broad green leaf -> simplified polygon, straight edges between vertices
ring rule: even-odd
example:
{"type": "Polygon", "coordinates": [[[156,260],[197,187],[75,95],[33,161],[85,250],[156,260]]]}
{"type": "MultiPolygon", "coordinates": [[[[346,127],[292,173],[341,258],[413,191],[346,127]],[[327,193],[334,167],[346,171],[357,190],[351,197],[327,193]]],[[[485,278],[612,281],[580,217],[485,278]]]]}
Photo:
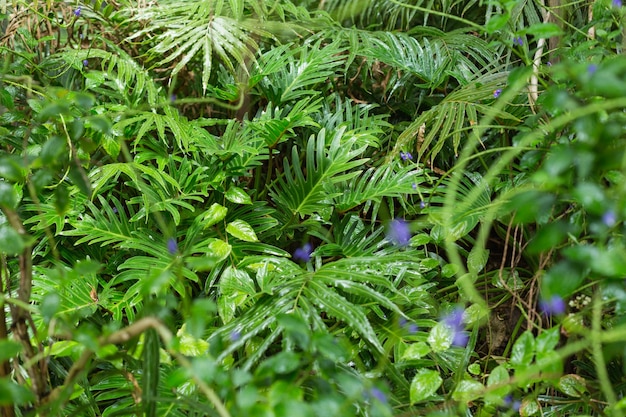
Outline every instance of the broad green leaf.
{"type": "Polygon", "coordinates": [[[19,405],[35,402],[35,397],[31,390],[23,386],[16,384],[7,377],[0,378],[0,406],[9,405],[19,405]]]}
{"type": "Polygon", "coordinates": [[[249,242],[257,242],[258,239],[252,227],[246,222],[240,219],[237,219],[227,225],[226,230],[228,233],[237,238],[249,242]]]}
{"type": "Polygon", "coordinates": [[[536,352],[538,360],[544,353],[553,352],[557,345],[560,339],[560,326],[556,326],[550,329],[544,330],[536,337],[536,352]]]}
{"type": "Polygon", "coordinates": [[[54,357],[59,357],[74,356],[85,350],[85,346],[79,342],[67,340],[61,340],[53,343],[49,350],[49,354],[54,357]]]}
{"type": "Polygon", "coordinates": [[[485,27],[488,34],[492,34],[506,25],[510,18],[510,16],[507,12],[503,14],[495,14],[490,18],[485,27]]]}
{"type": "Polygon", "coordinates": [[[556,37],[561,35],[563,31],[557,24],[553,23],[536,23],[524,29],[522,32],[527,34],[536,36],[538,38],[547,38],[556,37]]]}
{"type": "Polygon", "coordinates": [[[491,371],[487,380],[488,394],[489,398],[500,399],[507,395],[511,390],[510,377],[508,372],[505,366],[499,365],[491,371]]]}
{"type": "Polygon", "coordinates": [[[541,408],[537,400],[533,398],[527,397],[522,400],[521,405],[519,411],[520,417],[526,417],[531,416],[540,415],[541,408]]]}
{"type": "Polygon", "coordinates": [[[517,340],[514,344],[511,353],[511,364],[518,366],[525,366],[530,365],[534,356],[535,352],[535,340],[532,333],[529,331],[525,331],[517,340]]]}
{"type": "Polygon", "coordinates": [[[587,389],[586,382],[584,378],[578,375],[574,374],[563,375],[559,380],[558,385],[559,390],[571,397],[579,398],[588,391],[587,389]]]}
{"type": "Polygon", "coordinates": [[[9,209],[13,209],[17,206],[18,200],[18,195],[16,191],[13,186],[9,183],[4,181],[0,181],[0,207],[5,207],[9,209]]]}
{"type": "Polygon", "coordinates": [[[486,264],[488,260],[489,256],[489,250],[485,249],[479,245],[475,245],[470,252],[467,262],[468,270],[472,274],[477,274],[482,271],[486,264]]]}
{"type": "Polygon", "coordinates": [[[0,363],[1,363],[17,355],[21,351],[22,347],[20,344],[9,340],[0,340],[0,363]]]}
{"type": "Polygon", "coordinates": [[[243,270],[229,266],[225,270],[222,275],[219,283],[220,295],[218,299],[218,312],[224,323],[229,323],[234,317],[236,308],[244,304],[250,295],[254,295],[256,291],[254,283],[248,274],[243,270]]]}
{"type": "Polygon", "coordinates": [[[464,403],[468,403],[482,396],[486,388],[479,382],[474,380],[463,380],[459,382],[452,394],[452,399],[464,403]]]}
{"type": "Polygon", "coordinates": [[[431,349],[426,343],[422,342],[418,342],[410,345],[408,347],[403,353],[400,359],[403,361],[416,360],[420,359],[430,353],[431,349]]]}
{"type": "Polygon", "coordinates": [[[225,207],[217,203],[213,203],[205,213],[203,218],[203,222],[205,229],[219,222],[224,219],[227,213],[228,209],[225,207]]]}
{"type": "Polygon", "coordinates": [[[0,252],[9,255],[16,255],[20,253],[25,247],[24,242],[22,238],[17,231],[15,231],[9,224],[5,223],[0,225],[0,252]]]}
{"type": "Polygon", "coordinates": [[[198,338],[193,337],[190,333],[187,332],[185,323],[177,333],[179,340],[178,351],[182,354],[186,356],[195,356],[206,355],[209,345],[205,340],[198,338]]]}
{"type": "Polygon", "coordinates": [[[443,382],[443,381],[438,371],[426,369],[421,369],[414,377],[410,386],[410,398],[411,404],[415,404],[431,397],[435,394],[443,382]]]}
{"type": "Polygon", "coordinates": [[[453,336],[449,328],[444,324],[442,323],[438,323],[433,327],[431,329],[427,340],[429,344],[434,352],[442,352],[450,348],[452,342],[453,336]]]}
{"type": "Polygon", "coordinates": [[[253,295],[256,291],[254,283],[246,271],[229,266],[225,269],[220,278],[219,288],[222,295],[229,296],[240,293],[248,295],[253,295]]]}
{"type": "Polygon", "coordinates": [[[242,189],[238,187],[231,186],[225,194],[225,198],[230,201],[237,204],[252,204],[250,196],[242,189]]]}

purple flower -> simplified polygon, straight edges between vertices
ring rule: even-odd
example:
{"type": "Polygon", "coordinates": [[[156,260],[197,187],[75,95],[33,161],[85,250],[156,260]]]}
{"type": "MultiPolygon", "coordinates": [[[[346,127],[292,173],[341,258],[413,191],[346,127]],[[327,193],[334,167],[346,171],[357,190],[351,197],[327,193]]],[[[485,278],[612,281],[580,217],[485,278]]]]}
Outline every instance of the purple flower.
{"type": "Polygon", "coordinates": [[[88,65],[88,60],[86,59],[85,58],[82,62],[84,67],[87,67],[88,65]]]}
{"type": "Polygon", "coordinates": [[[416,183],[412,183],[412,186],[413,190],[417,190],[418,187],[416,183]]]}
{"type": "Polygon", "coordinates": [[[303,246],[299,248],[294,251],[293,256],[294,260],[300,261],[303,262],[309,262],[310,260],[310,256],[313,250],[313,248],[311,244],[307,242],[303,246]]]}
{"type": "Polygon", "coordinates": [[[229,337],[231,342],[235,342],[241,339],[241,332],[237,330],[233,330],[230,334],[229,337]]]}
{"type": "Polygon", "coordinates": [[[464,331],[463,318],[464,311],[462,307],[457,307],[442,319],[443,324],[450,329],[452,333],[452,344],[455,346],[459,346],[464,347],[467,343],[469,338],[467,332],[464,331]]]}
{"type": "Polygon", "coordinates": [[[560,315],[564,313],[566,308],[565,301],[561,297],[557,295],[553,295],[549,300],[544,299],[540,300],[539,305],[541,311],[548,316],[556,315],[560,315]]]}
{"type": "Polygon", "coordinates": [[[171,94],[170,96],[170,100],[171,102],[175,102],[177,98],[176,94],[171,94]]]}
{"type": "Polygon", "coordinates": [[[597,70],[597,65],[595,64],[590,64],[589,66],[588,64],[587,70],[590,75],[593,75],[597,70]]]}
{"type": "Polygon", "coordinates": [[[420,200],[420,209],[424,209],[427,205],[427,203],[422,200],[421,202],[420,200]]]}
{"type": "Polygon", "coordinates": [[[174,237],[170,237],[167,241],[167,248],[168,252],[172,255],[175,255],[178,250],[178,247],[176,239],[174,237]]]}
{"type": "Polygon", "coordinates": [[[494,89],[493,96],[494,98],[498,98],[502,92],[502,89],[496,89],[495,91],[494,89]]]}
{"type": "Polygon", "coordinates": [[[616,224],[617,220],[617,218],[615,212],[611,210],[607,210],[603,215],[602,218],[602,222],[608,227],[612,227],[616,224]]]}
{"type": "Polygon", "coordinates": [[[411,153],[409,152],[402,152],[401,150],[400,155],[401,159],[404,161],[408,160],[412,160],[413,157],[411,153]]]}
{"type": "Polygon", "coordinates": [[[112,209],[112,211],[115,215],[116,213],[117,215],[118,211],[117,207],[113,206],[112,209]]]}
{"type": "Polygon", "coordinates": [[[413,334],[417,333],[418,329],[418,326],[414,323],[410,322],[406,319],[402,317],[399,321],[400,327],[404,328],[409,334],[413,334]]]}
{"type": "Polygon", "coordinates": [[[552,66],[552,63],[549,61],[547,61],[546,64],[549,68],[550,67],[552,66]]]}
{"type": "Polygon", "coordinates": [[[81,13],[81,6],[79,6],[73,11],[75,12],[73,12],[76,17],[80,17],[81,13]]]}
{"type": "Polygon", "coordinates": [[[408,245],[411,237],[411,234],[408,223],[401,219],[393,219],[389,224],[387,230],[387,239],[391,241],[395,245],[403,247],[408,245]]]}
{"type": "Polygon", "coordinates": [[[514,412],[518,412],[521,406],[521,402],[519,400],[512,398],[514,397],[510,394],[504,397],[504,406],[514,411],[514,412]]]}
{"type": "Polygon", "coordinates": [[[618,8],[622,7],[622,1],[620,0],[613,0],[612,3],[613,7],[618,8]]]}
{"type": "Polygon", "coordinates": [[[514,37],[513,40],[513,45],[523,46],[524,42],[522,37],[514,37]]]}
{"type": "Polygon", "coordinates": [[[387,398],[385,394],[378,388],[376,387],[372,387],[366,394],[366,396],[370,398],[374,398],[382,403],[387,403],[387,398]]]}

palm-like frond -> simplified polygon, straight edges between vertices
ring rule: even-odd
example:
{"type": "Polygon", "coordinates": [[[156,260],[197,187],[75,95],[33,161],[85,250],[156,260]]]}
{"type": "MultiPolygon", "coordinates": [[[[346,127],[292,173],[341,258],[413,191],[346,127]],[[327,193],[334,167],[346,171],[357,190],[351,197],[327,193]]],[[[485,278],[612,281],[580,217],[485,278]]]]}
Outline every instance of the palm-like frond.
{"type": "Polygon", "coordinates": [[[118,97],[120,101],[131,106],[141,106],[145,104],[146,98],[149,106],[158,105],[161,88],[155,83],[151,74],[120,48],[112,44],[107,45],[113,51],[108,51],[96,48],[71,50],[52,57],[52,59],[61,59],[74,68],[83,70],[85,60],[89,63],[99,61],[100,69],[94,68],[85,73],[85,88],[109,98],[118,97]]]}
{"type": "Polygon", "coordinates": [[[494,90],[503,85],[505,73],[482,78],[481,83],[476,82],[459,88],[445,97],[440,103],[423,113],[400,134],[396,143],[395,155],[403,149],[416,149],[420,161],[425,155],[432,161],[442,149],[448,138],[452,136],[452,146],[456,155],[466,131],[474,129],[482,116],[494,113],[498,119],[519,122],[518,118],[503,110],[494,109],[489,103],[494,99],[494,90]]]}
{"type": "Polygon", "coordinates": [[[359,137],[359,143],[366,144],[372,147],[380,147],[380,137],[384,137],[385,132],[389,131],[393,127],[388,121],[388,115],[384,114],[375,114],[376,106],[369,104],[354,104],[351,100],[343,99],[336,95],[330,97],[324,101],[320,113],[316,120],[320,126],[324,128],[328,131],[332,131],[342,127],[359,137]]]}
{"type": "Polygon", "coordinates": [[[324,2],[323,7],[338,21],[350,21],[356,24],[361,28],[367,28],[377,24],[382,30],[408,30],[419,24],[426,25],[436,25],[443,27],[450,23],[449,17],[430,14],[429,10],[446,12],[451,16],[462,16],[468,11],[478,7],[477,0],[466,1],[462,0],[417,0],[400,2],[387,0],[375,0],[360,2],[345,0],[331,0],[324,2]],[[410,6],[419,6],[422,10],[415,9],[410,6]]]}
{"type": "MultiPolygon", "coordinates": [[[[316,86],[327,83],[346,59],[342,55],[343,49],[337,42],[324,45],[319,40],[315,44],[310,45],[306,44],[299,47],[291,45],[275,48],[262,55],[259,60],[256,72],[265,75],[257,85],[263,96],[268,98],[273,104],[278,106],[296,100],[301,100],[307,97],[318,96],[322,93],[316,86]]],[[[253,72],[252,77],[256,77],[253,72]]]]}
{"type": "Polygon", "coordinates": [[[206,92],[212,71],[214,55],[220,58],[221,62],[234,74],[237,70],[234,63],[245,69],[249,60],[254,60],[254,53],[259,48],[254,36],[269,36],[268,32],[261,30],[258,20],[244,19],[243,12],[243,2],[233,1],[227,3],[223,1],[192,0],[194,1],[164,3],[156,6],[150,5],[140,9],[133,20],[148,22],[148,27],[130,36],[129,39],[135,39],[151,34],[156,34],[155,40],[156,45],[152,47],[149,53],[157,57],[165,57],[158,62],[159,67],[177,61],[172,71],[172,77],[178,73],[196,57],[200,56],[203,92],[206,92]]]}
{"type": "MultiPolygon", "coordinates": [[[[476,173],[468,173],[462,178],[458,188],[457,200],[455,207],[454,214],[449,222],[451,230],[444,230],[444,221],[441,216],[443,212],[441,206],[431,207],[431,219],[435,224],[431,232],[431,234],[436,241],[440,241],[446,236],[453,238],[455,240],[461,239],[476,227],[492,203],[491,198],[491,189],[487,183],[483,180],[481,175],[476,173]],[[465,197],[477,188],[482,191],[475,201],[468,205],[465,201],[465,197]]],[[[445,199],[440,196],[432,196],[431,201],[435,203],[443,203],[445,199]]],[[[444,184],[450,183],[448,179],[444,179],[444,184]]]]}
{"type": "Polygon", "coordinates": [[[309,139],[305,155],[305,164],[304,171],[297,147],[293,146],[291,164],[285,157],[283,176],[276,180],[270,193],[271,197],[284,213],[288,213],[292,216],[300,216],[311,215],[331,205],[333,198],[341,194],[333,185],[348,180],[359,173],[351,170],[365,163],[366,159],[355,159],[365,151],[365,146],[355,147],[355,138],[344,134],[345,129],[338,129],[327,146],[326,132],[323,128],[315,139],[314,135],[309,139]]]}
{"type": "Polygon", "coordinates": [[[336,333],[343,333],[350,338],[353,331],[363,339],[369,351],[377,356],[385,352],[374,330],[370,313],[376,310],[384,309],[392,314],[403,315],[391,297],[403,297],[393,285],[389,275],[398,272],[392,264],[409,262],[403,266],[408,267],[412,261],[405,257],[401,259],[392,256],[387,259],[379,257],[360,257],[344,259],[326,264],[314,272],[305,272],[289,261],[267,258],[262,262],[250,261],[246,264],[257,269],[257,281],[263,289],[264,295],[256,294],[251,285],[251,280],[245,277],[246,284],[235,285],[236,292],[257,298],[251,307],[242,307],[243,312],[215,331],[210,340],[232,340],[230,344],[220,353],[217,360],[221,360],[242,347],[253,338],[262,336],[263,340],[251,354],[246,362],[245,368],[251,366],[265,353],[272,341],[279,337],[284,329],[280,326],[276,328],[277,318],[282,314],[287,314],[297,309],[313,328],[324,329],[337,324],[336,333]],[[322,312],[334,319],[327,324],[320,320],[322,312]],[[241,334],[241,338],[234,341],[230,338],[233,333],[241,334]]]}
{"type": "Polygon", "coordinates": [[[416,34],[422,35],[421,40],[403,33],[380,32],[374,33],[364,43],[363,55],[369,58],[383,62],[399,72],[397,79],[390,82],[392,90],[394,84],[404,85],[413,78],[419,87],[432,90],[445,84],[448,77],[452,76],[460,83],[464,85],[489,71],[495,61],[495,55],[486,42],[476,36],[460,31],[446,33],[430,28],[416,29],[416,34]]]}
{"type": "Polygon", "coordinates": [[[374,211],[377,211],[376,207],[381,201],[383,197],[392,197],[399,198],[405,195],[410,194],[417,193],[417,188],[424,180],[423,172],[410,166],[403,166],[391,165],[386,168],[371,168],[346,183],[338,184],[338,189],[344,190],[343,194],[337,196],[335,206],[338,211],[344,212],[362,204],[367,203],[367,209],[373,206],[375,207],[374,211]]]}

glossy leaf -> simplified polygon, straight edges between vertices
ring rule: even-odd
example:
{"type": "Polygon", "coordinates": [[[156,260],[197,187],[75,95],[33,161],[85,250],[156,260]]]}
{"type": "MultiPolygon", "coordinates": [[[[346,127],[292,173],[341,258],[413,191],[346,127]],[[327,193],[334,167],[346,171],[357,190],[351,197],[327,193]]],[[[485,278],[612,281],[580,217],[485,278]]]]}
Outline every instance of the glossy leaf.
{"type": "Polygon", "coordinates": [[[426,369],[422,369],[412,378],[410,389],[410,399],[412,404],[414,404],[425,400],[435,395],[440,386],[442,385],[443,381],[438,371],[426,369]]]}

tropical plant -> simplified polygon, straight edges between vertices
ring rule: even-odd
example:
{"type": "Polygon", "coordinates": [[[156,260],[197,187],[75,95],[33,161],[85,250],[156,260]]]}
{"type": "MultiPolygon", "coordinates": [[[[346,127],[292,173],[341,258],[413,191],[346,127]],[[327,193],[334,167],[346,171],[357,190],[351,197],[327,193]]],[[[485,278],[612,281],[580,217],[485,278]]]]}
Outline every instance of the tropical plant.
{"type": "Polygon", "coordinates": [[[366,415],[621,415],[624,405],[624,241],[624,61],[622,55],[624,10],[619,2],[595,2],[587,14],[553,2],[363,1],[211,0],[140,2],[14,2],[6,4],[3,16],[0,137],[0,409],[3,416],[63,415],[109,416],[366,415]]]}

